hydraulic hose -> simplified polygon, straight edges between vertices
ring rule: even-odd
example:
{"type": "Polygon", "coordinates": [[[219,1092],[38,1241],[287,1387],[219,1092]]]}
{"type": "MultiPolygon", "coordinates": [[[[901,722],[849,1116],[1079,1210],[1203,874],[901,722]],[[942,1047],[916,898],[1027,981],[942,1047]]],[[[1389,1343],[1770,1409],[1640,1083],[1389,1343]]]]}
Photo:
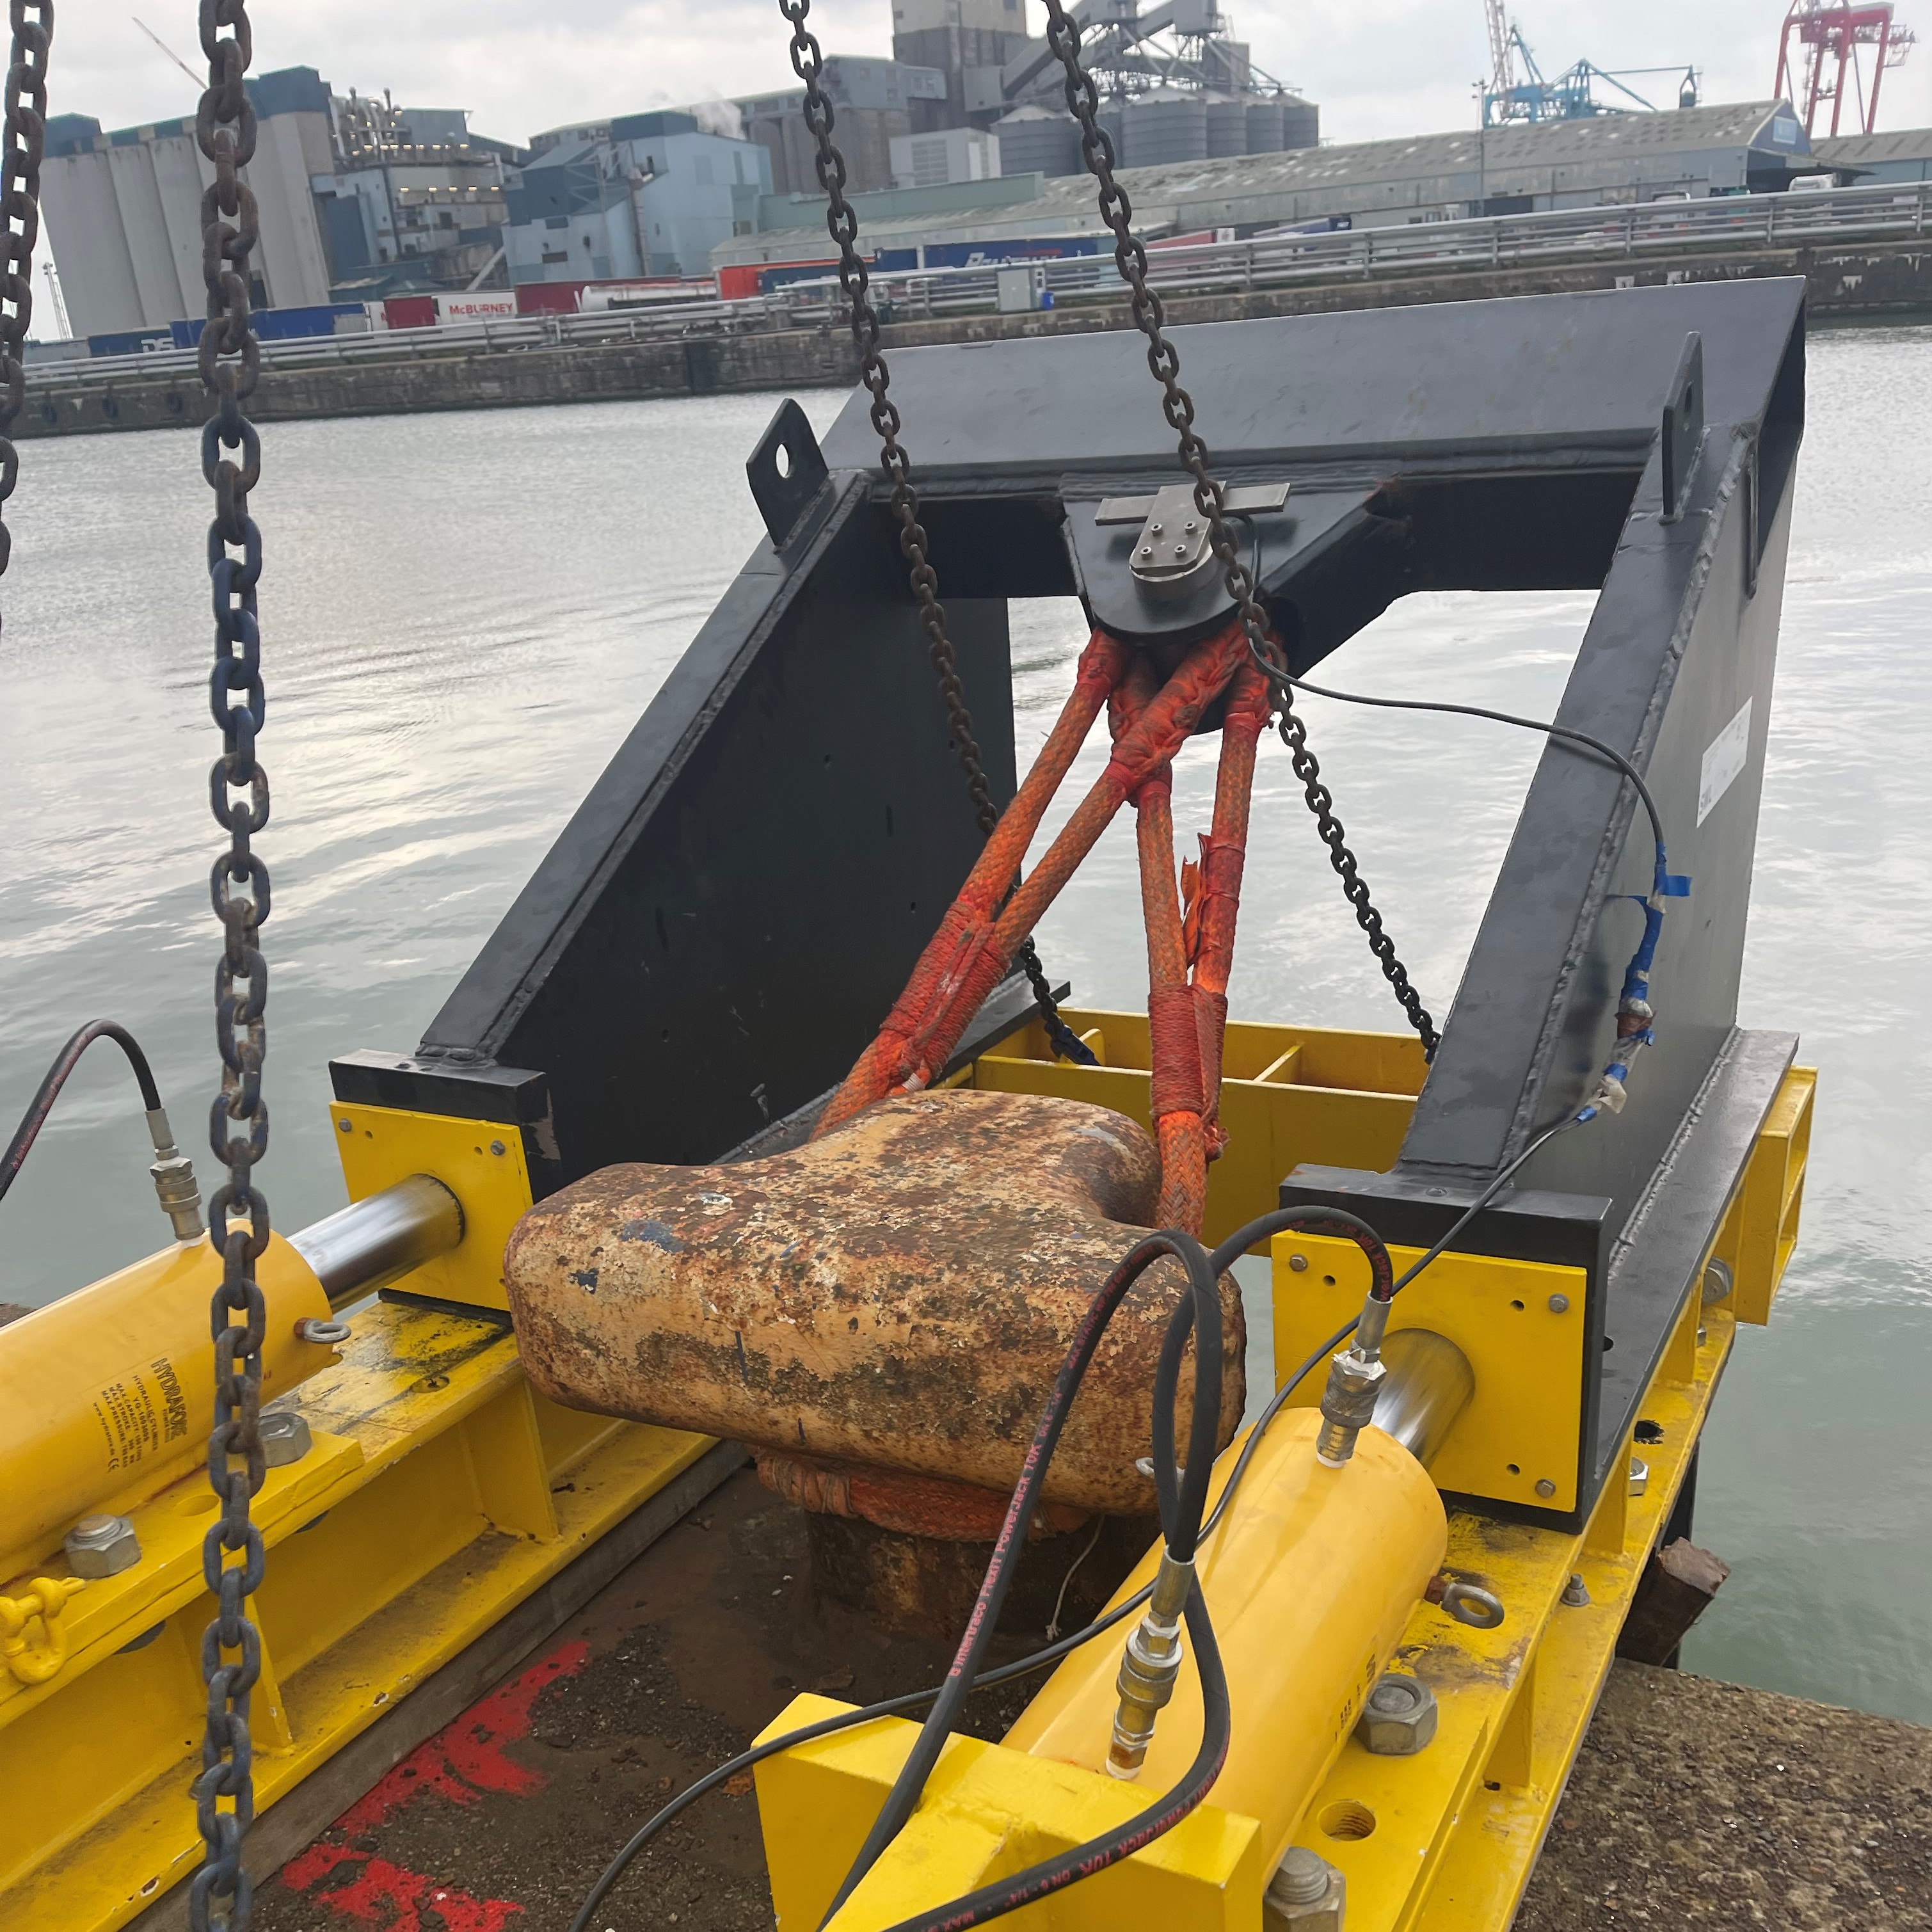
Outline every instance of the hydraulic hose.
{"type": "Polygon", "coordinates": [[[151,1115],[161,1112],[163,1103],[148,1060],[131,1034],[113,1020],[95,1019],[80,1028],[67,1042],[46,1072],[0,1161],[0,1198],[4,1198],[26,1160],[54,1104],[88,1046],[103,1036],[112,1040],[124,1052],[140,1089],[143,1108],[151,1115]]]}
{"type": "MultiPolygon", "coordinates": [[[[1136,1243],[1097,1291],[1080,1320],[1037,1426],[974,1606],[946,1681],[885,1803],[824,1917],[829,1923],[910,1818],[971,1685],[981,1656],[995,1628],[1052,1454],[1074,1397],[1102,1334],[1130,1288],[1154,1262],[1165,1256],[1180,1260],[1186,1269],[1202,1341],[1196,1354],[1196,1429],[1204,1407],[1210,1414],[1208,1456],[1201,1462],[1201,1481],[1191,1487],[1204,1502],[1206,1475],[1220,1407],[1221,1343],[1219,1282],[1200,1244],[1184,1232],[1168,1230],[1136,1243]]],[[[1183,1516],[1178,1525],[1191,1552],[1198,1522],[1198,1502],[1191,1526],[1183,1516]]]]}
{"type": "Polygon", "coordinates": [[[889,1932],[956,1932],[1010,1912],[1120,1861],[1174,1828],[1204,1801],[1226,1760],[1232,1729],[1229,1694],[1220,1655],[1198,1580],[1192,1584],[1184,1613],[1203,1694],[1203,1738],[1189,1772],[1174,1789],[1113,1830],[994,1883],[898,1922],[889,1932]]]}

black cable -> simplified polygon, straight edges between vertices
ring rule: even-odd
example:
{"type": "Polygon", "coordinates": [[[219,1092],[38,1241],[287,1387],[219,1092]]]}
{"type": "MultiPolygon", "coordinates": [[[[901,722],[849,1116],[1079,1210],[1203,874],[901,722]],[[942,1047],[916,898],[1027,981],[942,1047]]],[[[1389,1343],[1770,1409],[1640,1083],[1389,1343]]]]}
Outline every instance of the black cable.
{"type": "Polygon", "coordinates": [[[1138,1814],[1103,1834],[980,1889],[898,1922],[888,1932],[958,1932],[1012,1911],[1124,1859],[1176,1826],[1203,1802],[1226,1762],[1232,1733],[1231,1704],[1225,1671],[1198,1579],[1192,1582],[1184,1612],[1202,1694],[1202,1738],[1192,1765],[1174,1788],[1138,1814]]]}
{"type": "Polygon", "coordinates": [[[1220,1405],[1221,1343],[1218,1281],[1199,1243],[1184,1232],[1169,1231],[1151,1234],[1136,1244],[1095,1293],[1082,1316],[1042,1414],[953,1663],[892,1788],[820,1924],[832,1918],[910,1816],[971,1686],[980,1657],[993,1634],[1047,1471],[1070,1406],[1102,1336],[1130,1288],[1154,1262],[1166,1256],[1179,1260],[1186,1269],[1202,1340],[1196,1354],[1196,1422],[1204,1404],[1211,1413],[1208,1462],[1181,1486],[1184,1510],[1190,1496],[1195,1499],[1192,1523],[1184,1514],[1177,1529],[1191,1551],[1205,1493],[1220,1405]]]}
{"type": "MultiPolygon", "coordinates": [[[[571,1923],[568,1932],[589,1932],[598,1907],[632,1862],[661,1832],[688,1806],[741,1772],[796,1745],[881,1718],[906,1713],[938,1698],[944,1687],[940,1684],[848,1711],[756,1744],[708,1773],[654,1814],[610,1861],[571,1923]]],[[[1150,1584],[1082,1629],[1016,1661],[984,1673],[974,1680],[974,1690],[988,1689],[1045,1669],[1124,1621],[1148,1600],[1153,1586],[1150,1584]]]]}
{"type": "Polygon", "coordinates": [[[1661,847],[1664,842],[1660,813],[1645,781],[1628,758],[1593,735],[1549,722],[1530,719],[1481,706],[1438,701],[1389,698],[1343,692],[1313,684],[1256,659],[1274,681],[1325,698],[1368,706],[1472,716],[1529,730],[1580,745],[1614,765],[1634,787],[1649,818],[1655,842],[1661,847]]]}
{"type": "Polygon", "coordinates": [[[110,1038],[123,1049],[139,1087],[144,1108],[152,1113],[161,1110],[163,1102],[146,1057],[131,1034],[113,1021],[98,1018],[82,1027],[72,1036],[48,1070],[0,1161],[0,1198],[8,1191],[64,1086],[87,1048],[95,1039],[110,1038]]]}
{"type": "MultiPolygon", "coordinates": [[[[1357,1315],[1337,1329],[1286,1378],[1252,1426],[1220,1497],[1200,1532],[1204,1538],[1218,1526],[1256,1453],[1267,1429],[1306,1376],[1354,1332],[1360,1317],[1357,1315]]],[[[1457,1239],[1534,1154],[1556,1136],[1581,1123],[1572,1114],[1545,1130],[1495,1176],[1474,1202],[1414,1264],[1391,1284],[1384,1300],[1391,1300],[1457,1239]]],[[[1334,1209],[1276,1210],[1234,1232],[1214,1250],[1210,1261],[1218,1276],[1250,1247],[1276,1232],[1285,1232],[1304,1216],[1317,1214],[1331,1221],[1354,1221],[1355,1217],[1334,1209]]],[[[1304,1224],[1304,1232],[1322,1232],[1304,1224]]],[[[1356,1225],[1372,1234],[1364,1222],[1356,1225]]]]}
{"type": "MultiPolygon", "coordinates": [[[[1379,698],[1336,690],[1297,678],[1257,651],[1250,639],[1249,652],[1252,662],[1272,682],[1336,700],[1368,706],[1473,716],[1540,733],[1582,746],[1616,766],[1634,787],[1650,819],[1655,843],[1661,851],[1665,842],[1660,813],[1643,778],[1625,756],[1593,735],[1551,722],[1526,718],[1485,707],[1438,701],[1379,698]]],[[[1261,533],[1257,520],[1246,515],[1238,519],[1249,524],[1252,554],[1251,575],[1258,587],[1261,583],[1261,533]]]]}

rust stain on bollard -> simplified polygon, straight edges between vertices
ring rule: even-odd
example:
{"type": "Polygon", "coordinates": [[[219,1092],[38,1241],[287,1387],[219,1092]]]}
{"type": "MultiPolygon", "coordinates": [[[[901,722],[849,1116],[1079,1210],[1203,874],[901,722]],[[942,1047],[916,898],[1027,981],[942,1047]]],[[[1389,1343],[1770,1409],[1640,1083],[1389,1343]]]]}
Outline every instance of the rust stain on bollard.
{"type": "MultiPolygon", "coordinates": [[[[1010,1490],[1080,1313],[1153,1215],[1160,1178],[1155,1146],[1138,1125],[1109,1110],[1069,1100],[960,1090],[895,1097],[800,1150],[727,1166],[616,1166],[591,1176],[530,1210],[508,1244],[505,1273],[524,1361],[538,1388],[566,1406],[738,1438],[754,1446],[1010,1490]]],[[[1148,1270],[1112,1319],[1072,1408],[1044,1490],[1051,1502],[1120,1514],[1150,1511],[1153,1486],[1133,1466],[1149,1450],[1150,1394],[1163,1330],[1186,1286],[1178,1265],[1165,1260],[1148,1270]]],[[[1231,1437],[1244,1406],[1243,1322],[1232,1280],[1222,1283],[1225,1374],[1221,1440],[1231,1437]]],[[[1191,1373],[1183,1372],[1178,1438],[1186,1439],[1191,1373]]]]}

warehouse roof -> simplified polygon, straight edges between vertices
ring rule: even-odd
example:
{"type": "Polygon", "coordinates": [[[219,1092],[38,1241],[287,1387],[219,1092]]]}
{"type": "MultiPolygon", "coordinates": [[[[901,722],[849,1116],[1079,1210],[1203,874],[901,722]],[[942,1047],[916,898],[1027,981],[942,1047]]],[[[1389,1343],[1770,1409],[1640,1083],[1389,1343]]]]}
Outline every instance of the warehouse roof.
{"type": "MultiPolygon", "coordinates": [[[[1501,182],[1512,170],[1615,166],[1644,158],[1754,146],[1801,154],[1808,152],[1802,127],[1784,103],[1766,101],[1492,128],[1122,170],[1122,178],[1137,207],[1369,185],[1481,172],[1501,182]]],[[[1083,175],[1049,179],[1042,199],[1082,203],[1092,197],[1091,185],[1083,175]]]]}
{"type": "Polygon", "coordinates": [[[1812,144],[1817,158],[1835,167],[1848,169],[1900,161],[1916,162],[1932,159],[1932,128],[1916,128],[1861,135],[1820,138],[1812,144]]]}
{"type": "MultiPolygon", "coordinates": [[[[1416,211],[1457,206],[1492,196],[1559,194],[1593,200],[1640,188],[1672,190],[1710,171],[1709,157],[1731,157],[1736,186],[1744,185],[1748,152],[1774,166],[1810,160],[1804,129],[1786,103],[1768,100],[1488,128],[1120,170],[1141,232],[1322,218],[1324,216],[1419,219],[1416,211]]],[[[928,203],[860,209],[861,232],[868,245],[1088,233],[1098,228],[1092,180],[1084,173],[1036,179],[1038,195],[1018,206],[944,210],[928,203]]],[[[719,244],[712,255],[717,262],[772,259],[771,235],[764,232],[719,244]]],[[[795,196],[799,208],[786,216],[812,226],[822,223],[823,200],[795,196]]],[[[998,182],[971,184],[1004,200],[998,182]]],[[[761,226],[778,226],[768,202],[761,226]]]]}

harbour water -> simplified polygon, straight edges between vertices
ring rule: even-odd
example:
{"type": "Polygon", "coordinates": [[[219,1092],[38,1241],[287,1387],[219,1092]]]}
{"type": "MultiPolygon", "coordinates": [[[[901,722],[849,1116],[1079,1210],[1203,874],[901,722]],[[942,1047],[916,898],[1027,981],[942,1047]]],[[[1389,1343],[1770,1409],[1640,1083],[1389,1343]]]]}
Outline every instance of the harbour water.
{"type": "MultiPolygon", "coordinates": [[[[327,1058],[357,1046],[407,1049],[690,638],[758,532],[741,466],[772,404],[756,397],[277,425],[264,434],[262,614],[274,820],[258,842],[272,870],[268,1193],[284,1230],[326,1214],[344,1198],[328,1126],[327,1058]]],[[[1932,1141],[1925,1127],[1932,974],[1932,329],[1816,336],[1740,1021],[1798,1031],[1822,1076],[1803,1238],[1769,1330],[1742,1334],[1705,1445],[1696,1533],[1734,1571],[1685,1656],[1709,1674],[1932,1723],[1932,1443],[1924,1424],[1932,1364],[1932,1141]]],[[[182,1141],[206,1176],[204,1120],[217,1076],[210,998],[218,940],[205,885],[218,835],[208,813],[206,495],[191,437],[158,433],[28,446],[10,513],[14,561],[0,586],[0,752],[10,825],[0,855],[0,1118],[10,1128],[56,1048],[80,1021],[105,1013],[132,1027],[152,1054],[182,1141]]],[[[1539,746],[1526,735],[1473,722],[1360,712],[1307,700],[1311,735],[1377,899],[1429,1004],[1447,1009],[1539,746]]],[[[92,1049],[4,1204],[0,1300],[43,1302],[160,1244],[142,1123],[126,1070],[105,1045],[92,1049]]],[[[1232,1004],[1235,1016],[1396,1028],[1402,1022],[1346,909],[1279,745],[1264,745],[1232,1004]]],[[[1585,594],[1412,598],[1324,665],[1331,682],[1376,693],[1436,695],[1548,716],[1588,615],[1585,594]]],[[[1084,1003],[1133,1006],[1145,997],[1130,834],[1117,827],[1041,930],[1042,952],[1084,1003]]],[[[1022,764],[1046,733],[1084,635],[1076,606],[1016,605],[1013,645],[1022,764]]],[[[1212,752],[1184,757],[1175,802],[1184,838],[1206,825],[1212,752]]],[[[822,428],[842,398],[801,398],[822,428]]]]}

